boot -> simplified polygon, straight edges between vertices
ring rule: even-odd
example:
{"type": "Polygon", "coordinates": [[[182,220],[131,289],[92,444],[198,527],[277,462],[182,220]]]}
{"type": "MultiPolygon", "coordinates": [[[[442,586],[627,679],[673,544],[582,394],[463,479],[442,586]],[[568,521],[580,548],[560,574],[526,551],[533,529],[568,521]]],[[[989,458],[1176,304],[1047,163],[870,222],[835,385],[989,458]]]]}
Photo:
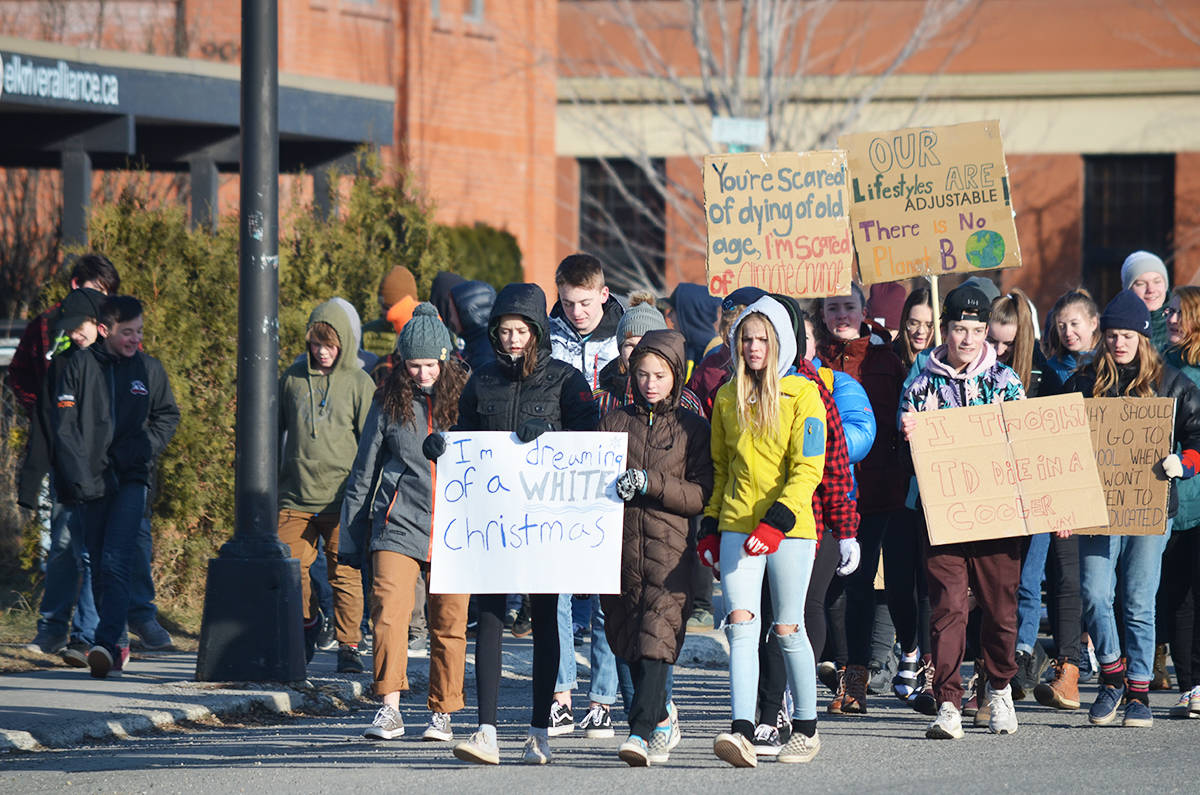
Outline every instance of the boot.
{"type": "Polygon", "coordinates": [[[983,660],[975,660],[973,674],[967,684],[962,711],[963,717],[975,717],[983,700],[981,691],[986,678],[983,673],[983,660]]]}
{"type": "Polygon", "coordinates": [[[990,724],[992,711],[990,697],[988,690],[988,676],[984,666],[983,660],[977,660],[975,670],[975,686],[974,691],[977,701],[977,708],[973,718],[973,725],[982,728],[987,728],[990,724]]]}
{"type": "Polygon", "coordinates": [[[1164,643],[1156,645],[1153,667],[1152,678],[1149,687],[1150,690],[1167,690],[1171,689],[1171,681],[1166,667],[1167,647],[1164,643]]]}
{"type": "Polygon", "coordinates": [[[869,673],[865,666],[851,665],[846,668],[844,691],[844,696],[841,706],[841,713],[862,715],[867,713],[867,686],[869,678],[869,673]]]}
{"type": "Polygon", "coordinates": [[[1078,687],[1079,667],[1064,658],[1061,658],[1054,663],[1055,669],[1055,677],[1051,683],[1039,683],[1034,689],[1034,696],[1037,701],[1044,706],[1062,710],[1071,710],[1078,709],[1080,705],[1078,687]]]}
{"type": "Polygon", "coordinates": [[[842,667],[837,670],[837,685],[834,697],[827,707],[828,714],[842,714],[842,710],[843,704],[846,698],[846,668],[842,667]]]}

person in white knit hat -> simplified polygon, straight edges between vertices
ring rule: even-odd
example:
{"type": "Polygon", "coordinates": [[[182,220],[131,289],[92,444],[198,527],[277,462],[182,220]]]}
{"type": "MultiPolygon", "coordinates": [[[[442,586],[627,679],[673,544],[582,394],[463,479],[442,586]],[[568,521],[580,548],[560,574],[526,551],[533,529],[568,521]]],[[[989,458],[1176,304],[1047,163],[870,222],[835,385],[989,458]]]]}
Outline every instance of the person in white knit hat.
{"type": "Polygon", "coordinates": [[[1169,290],[1169,277],[1167,269],[1162,259],[1153,253],[1143,250],[1139,250],[1130,254],[1125,260],[1121,269],[1122,288],[1131,290],[1143,300],[1150,312],[1151,318],[1151,341],[1156,350],[1163,352],[1168,345],[1166,315],[1169,290]]]}

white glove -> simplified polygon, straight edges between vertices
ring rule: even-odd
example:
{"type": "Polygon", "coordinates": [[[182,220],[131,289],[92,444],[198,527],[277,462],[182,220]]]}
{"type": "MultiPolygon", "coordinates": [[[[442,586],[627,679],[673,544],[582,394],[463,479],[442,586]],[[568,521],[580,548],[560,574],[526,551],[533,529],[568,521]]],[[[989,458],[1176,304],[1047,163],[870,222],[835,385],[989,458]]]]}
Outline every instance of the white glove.
{"type": "Polygon", "coordinates": [[[637,496],[645,493],[648,480],[644,470],[628,469],[618,477],[615,483],[615,489],[619,498],[627,502],[637,496]]]}
{"type": "Polygon", "coordinates": [[[1182,478],[1184,473],[1181,458],[1176,454],[1171,454],[1164,458],[1161,463],[1164,472],[1168,478],[1182,478]]]}
{"type": "Polygon", "coordinates": [[[856,570],[859,566],[861,553],[859,542],[854,538],[842,539],[838,541],[840,559],[836,573],[840,576],[847,576],[856,570]]]}

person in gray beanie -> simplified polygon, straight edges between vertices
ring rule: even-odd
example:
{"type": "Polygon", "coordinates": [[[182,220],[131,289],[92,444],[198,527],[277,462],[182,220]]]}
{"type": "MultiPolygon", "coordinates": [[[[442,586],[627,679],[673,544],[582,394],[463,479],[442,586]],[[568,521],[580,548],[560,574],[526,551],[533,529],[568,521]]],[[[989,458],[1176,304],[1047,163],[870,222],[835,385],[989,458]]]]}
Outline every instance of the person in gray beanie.
{"type": "Polygon", "coordinates": [[[650,331],[669,329],[665,317],[655,306],[650,299],[642,294],[634,294],[631,298],[631,306],[625,311],[617,325],[616,336],[618,356],[602,368],[598,376],[598,385],[593,394],[599,405],[599,417],[603,416],[613,409],[625,404],[629,398],[629,377],[628,364],[630,354],[644,335],[650,331]]]}
{"type": "Polygon", "coordinates": [[[1130,254],[1125,260],[1121,268],[1122,289],[1131,290],[1143,301],[1150,312],[1151,330],[1149,335],[1154,348],[1161,353],[1168,347],[1166,312],[1166,307],[1169,290],[1169,275],[1163,260],[1153,253],[1143,250],[1139,250],[1130,254]]]}

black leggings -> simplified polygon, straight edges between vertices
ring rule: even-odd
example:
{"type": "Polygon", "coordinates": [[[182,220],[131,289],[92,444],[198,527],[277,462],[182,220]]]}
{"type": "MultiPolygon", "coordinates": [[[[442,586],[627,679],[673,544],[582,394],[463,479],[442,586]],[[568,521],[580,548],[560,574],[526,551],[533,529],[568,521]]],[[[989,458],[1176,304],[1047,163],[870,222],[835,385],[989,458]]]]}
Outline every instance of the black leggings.
{"type": "Polygon", "coordinates": [[[630,672],[634,685],[634,693],[629,714],[630,733],[648,741],[655,727],[668,717],[667,709],[666,684],[671,665],[664,660],[643,659],[629,663],[630,672]]]}
{"type": "MultiPolygon", "coordinates": [[[[557,618],[558,594],[532,594],[530,598],[533,633],[533,693],[530,723],[531,727],[544,729],[548,727],[559,660],[559,642],[557,618]]],[[[507,595],[503,594],[477,595],[479,614],[475,650],[475,665],[479,723],[496,726],[498,694],[501,674],[501,643],[507,595]]]]}
{"type": "Polygon", "coordinates": [[[1161,584],[1159,592],[1159,614],[1167,632],[1159,635],[1160,644],[1165,638],[1169,644],[1180,691],[1189,690],[1200,683],[1200,610],[1196,609],[1196,601],[1200,591],[1200,527],[1171,532],[1164,552],[1161,584]]]}
{"type": "Polygon", "coordinates": [[[931,651],[930,628],[930,610],[923,554],[923,537],[926,528],[914,510],[902,509],[893,516],[883,544],[884,569],[887,598],[897,638],[903,652],[909,652],[918,647],[927,655],[931,651]]]}

